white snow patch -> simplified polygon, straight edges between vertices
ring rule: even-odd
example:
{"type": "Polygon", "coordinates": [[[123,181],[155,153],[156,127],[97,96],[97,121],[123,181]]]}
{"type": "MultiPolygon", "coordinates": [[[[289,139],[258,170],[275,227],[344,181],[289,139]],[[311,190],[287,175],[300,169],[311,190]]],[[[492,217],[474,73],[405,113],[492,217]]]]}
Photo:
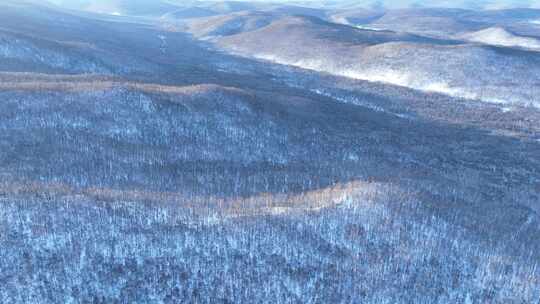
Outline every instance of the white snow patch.
{"type": "Polygon", "coordinates": [[[350,22],[344,17],[339,17],[333,16],[331,19],[332,22],[340,24],[347,25],[351,26],[350,22]]]}
{"type": "Polygon", "coordinates": [[[451,96],[463,98],[468,99],[480,99],[480,95],[479,97],[477,93],[469,92],[463,89],[454,87],[450,87],[447,83],[441,82],[433,82],[435,83],[430,83],[421,87],[420,89],[427,92],[440,93],[451,96]]]}
{"type": "Polygon", "coordinates": [[[443,94],[452,97],[473,100],[478,100],[491,103],[502,104],[507,104],[511,102],[479,93],[472,89],[458,86],[454,86],[444,81],[433,81],[417,75],[404,71],[394,70],[390,68],[382,69],[376,69],[358,70],[348,69],[342,70],[330,67],[321,59],[317,59],[309,60],[305,59],[296,61],[282,58],[272,54],[256,54],[255,58],[272,62],[279,64],[288,65],[344,77],[372,82],[381,83],[405,87],[420,91],[443,94]]]}
{"type": "Polygon", "coordinates": [[[160,50],[162,53],[166,53],[168,45],[167,41],[167,37],[163,35],[159,34],[161,35],[156,36],[160,39],[161,43],[160,46],[160,50]]]}
{"type": "MultiPolygon", "coordinates": [[[[352,96],[348,98],[337,96],[323,90],[319,89],[311,89],[310,91],[319,95],[331,98],[335,100],[343,103],[352,104],[370,109],[377,112],[381,112],[396,116],[397,117],[405,119],[413,119],[409,115],[388,111],[384,108],[362,99],[362,100],[356,97],[352,96]]],[[[356,155],[349,157],[349,160],[358,160],[356,155]]]]}
{"type": "Polygon", "coordinates": [[[540,40],[530,37],[523,37],[515,35],[509,32],[503,28],[497,27],[493,27],[476,32],[467,34],[463,36],[464,39],[473,42],[481,43],[491,45],[510,47],[517,47],[529,49],[534,50],[540,50],[540,40]]]}
{"type": "Polygon", "coordinates": [[[412,82],[412,78],[409,74],[392,70],[371,70],[361,71],[349,70],[345,70],[338,74],[341,76],[356,79],[369,81],[374,82],[386,83],[401,86],[410,87],[412,82]]]}
{"type": "Polygon", "coordinates": [[[364,30],[379,31],[384,31],[384,29],[382,29],[378,28],[365,25],[353,25],[353,27],[364,30]]]}
{"type": "Polygon", "coordinates": [[[268,213],[272,215],[277,215],[288,214],[290,212],[290,208],[286,207],[273,207],[268,209],[268,213]]]}
{"type": "Polygon", "coordinates": [[[376,31],[384,31],[384,29],[376,28],[377,27],[372,27],[368,25],[355,24],[348,21],[347,18],[341,16],[339,17],[332,17],[331,20],[335,23],[346,25],[357,28],[358,29],[376,31]]]}
{"type": "Polygon", "coordinates": [[[424,92],[439,93],[453,97],[476,100],[483,100],[489,102],[494,102],[499,103],[501,101],[482,98],[479,94],[470,91],[464,88],[450,86],[448,83],[439,81],[440,82],[427,82],[421,79],[413,77],[412,74],[404,72],[392,70],[372,70],[359,72],[350,70],[339,74],[342,76],[373,82],[377,82],[410,88],[424,92]]]}

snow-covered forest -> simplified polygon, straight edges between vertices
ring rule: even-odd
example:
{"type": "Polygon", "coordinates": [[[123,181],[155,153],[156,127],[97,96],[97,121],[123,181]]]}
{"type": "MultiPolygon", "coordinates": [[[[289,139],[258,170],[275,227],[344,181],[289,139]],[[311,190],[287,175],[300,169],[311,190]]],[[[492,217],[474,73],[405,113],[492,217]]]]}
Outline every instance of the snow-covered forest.
{"type": "Polygon", "coordinates": [[[531,8],[506,10],[426,8],[395,9],[379,6],[357,6],[351,2],[298,5],[257,2],[94,1],[75,3],[7,0],[0,3],[0,303],[376,303],[493,303],[540,304],[540,110],[538,100],[540,53],[532,47],[540,35],[540,11],[531,8]]]}

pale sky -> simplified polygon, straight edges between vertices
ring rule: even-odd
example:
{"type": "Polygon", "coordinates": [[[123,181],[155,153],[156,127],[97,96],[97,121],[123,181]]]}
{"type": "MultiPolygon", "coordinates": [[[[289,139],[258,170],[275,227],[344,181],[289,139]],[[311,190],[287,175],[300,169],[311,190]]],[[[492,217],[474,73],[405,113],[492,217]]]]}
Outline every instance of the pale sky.
{"type": "MultiPolygon", "coordinates": [[[[371,7],[375,5],[382,7],[392,8],[415,7],[421,6],[428,7],[450,7],[499,9],[500,8],[540,8],[540,0],[268,0],[259,0],[245,1],[242,2],[263,2],[301,4],[314,5],[321,4],[350,5],[354,4],[360,6],[371,7]]],[[[195,2],[196,0],[47,0],[58,5],[61,5],[81,8],[94,6],[99,7],[107,7],[114,8],[121,1],[128,1],[132,3],[141,2],[167,2],[179,4],[184,4],[190,2],[195,2]]],[[[200,2],[220,2],[213,0],[198,0],[200,2]]]]}

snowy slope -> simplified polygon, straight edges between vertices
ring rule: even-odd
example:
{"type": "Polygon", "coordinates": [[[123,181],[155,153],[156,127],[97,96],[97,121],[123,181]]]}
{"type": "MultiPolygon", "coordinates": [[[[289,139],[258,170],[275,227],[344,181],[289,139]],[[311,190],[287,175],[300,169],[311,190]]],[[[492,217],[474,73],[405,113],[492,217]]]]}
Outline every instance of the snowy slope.
{"type": "Polygon", "coordinates": [[[423,91],[441,93],[460,98],[475,99],[496,103],[539,104],[539,90],[536,84],[540,82],[540,59],[535,52],[504,50],[453,41],[430,39],[419,36],[388,31],[377,31],[360,29],[328,23],[315,18],[299,17],[288,17],[275,20],[269,25],[253,31],[241,32],[212,39],[216,44],[235,53],[279,63],[352,78],[403,86],[423,91]]]}
{"type": "Polygon", "coordinates": [[[540,39],[535,39],[537,38],[519,36],[512,33],[501,27],[492,27],[479,31],[463,35],[461,38],[469,41],[492,45],[510,47],[517,47],[527,49],[536,50],[540,50],[540,39]]]}

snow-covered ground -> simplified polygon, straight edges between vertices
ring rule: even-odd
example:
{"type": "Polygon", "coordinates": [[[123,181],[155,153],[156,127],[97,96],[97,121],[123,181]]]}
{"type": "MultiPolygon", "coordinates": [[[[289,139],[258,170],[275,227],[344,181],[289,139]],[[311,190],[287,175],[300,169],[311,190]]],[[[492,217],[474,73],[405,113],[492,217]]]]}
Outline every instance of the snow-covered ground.
{"type": "Polygon", "coordinates": [[[524,37],[518,36],[500,27],[494,27],[486,29],[476,32],[467,34],[461,37],[469,41],[498,46],[512,47],[516,47],[534,50],[540,50],[540,40],[535,38],[529,37],[524,37]]]}
{"type": "Polygon", "coordinates": [[[0,59],[12,59],[40,64],[54,68],[63,69],[71,71],[90,73],[98,73],[105,74],[110,72],[106,68],[83,56],[79,56],[75,53],[63,50],[57,50],[52,48],[39,46],[30,41],[13,36],[0,34],[0,59]]]}
{"type": "MultiPolygon", "coordinates": [[[[271,54],[257,54],[255,58],[280,64],[289,65],[301,68],[359,80],[388,84],[410,88],[424,92],[444,94],[453,97],[499,104],[520,103],[524,102],[517,98],[508,98],[498,95],[497,90],[491,93],[480,90],[478,88],[459,85],[451,85],[450,80],[446,81],[443,79],[434,80],[422,73],[414,73],[406,70],[402,70],[395,68],[368,68],[361,67],[353,69],[345,69],[335,68],[331,65],[327,64],[325,60],[309,60],[305,59],[296,61],[287,59],[271,54]]],[[[531,104],[540,107],[540,103],[533,100],[529,100],[531,104]]]]}

